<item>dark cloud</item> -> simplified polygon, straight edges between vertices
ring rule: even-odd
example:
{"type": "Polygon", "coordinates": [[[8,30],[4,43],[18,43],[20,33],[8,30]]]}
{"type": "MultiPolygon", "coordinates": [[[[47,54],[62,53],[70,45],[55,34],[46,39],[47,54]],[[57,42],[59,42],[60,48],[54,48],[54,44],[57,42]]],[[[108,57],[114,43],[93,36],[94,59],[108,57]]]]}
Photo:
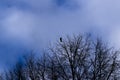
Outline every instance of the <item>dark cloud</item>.
{"type": "Polygon", "coordinates": [[[68,0],[54,0],[55,3],[59,6],[63,6],[69,2],[68,0]]]}

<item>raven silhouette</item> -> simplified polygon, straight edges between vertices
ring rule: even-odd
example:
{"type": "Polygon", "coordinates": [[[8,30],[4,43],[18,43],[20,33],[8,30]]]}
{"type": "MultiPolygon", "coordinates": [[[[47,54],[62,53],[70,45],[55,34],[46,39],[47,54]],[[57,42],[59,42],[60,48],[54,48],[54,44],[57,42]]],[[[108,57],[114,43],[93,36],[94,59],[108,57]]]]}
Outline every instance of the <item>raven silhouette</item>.
{"type": "Polygon", "coordinates": [[[60,37],[60,42],[62,42],[62,37],[60,37]]]}

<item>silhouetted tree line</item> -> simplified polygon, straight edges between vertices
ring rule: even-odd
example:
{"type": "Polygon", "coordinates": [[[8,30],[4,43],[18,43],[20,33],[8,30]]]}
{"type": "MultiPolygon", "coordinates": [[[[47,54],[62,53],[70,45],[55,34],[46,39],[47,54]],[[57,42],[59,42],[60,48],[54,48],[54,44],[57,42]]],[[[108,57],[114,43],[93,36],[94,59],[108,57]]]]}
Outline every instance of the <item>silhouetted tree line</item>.
{"type": "Polygon", "coordinates": [[[90,35],[82,36],[84,35],[79,35],[75,36],[75,35],[72,37],[68,36],[65,38],[60,38],[60,42],[59,40],[53,47],[50,47],[48,51],[46,51],[38,57],[35,56],[34,53],[31,53],[31,54],[24,57],[24,61],[22,62],[18,61],[12,69],[7,70],[4,74],[4,75],[5,76],[1,75],[0,80],[119,80],[120,78],[119,74],[120,68],[119,57],[118,57],[120,52],[110,47],[100,39],[99,38],[95,39],[92,39],[90,35]]]}

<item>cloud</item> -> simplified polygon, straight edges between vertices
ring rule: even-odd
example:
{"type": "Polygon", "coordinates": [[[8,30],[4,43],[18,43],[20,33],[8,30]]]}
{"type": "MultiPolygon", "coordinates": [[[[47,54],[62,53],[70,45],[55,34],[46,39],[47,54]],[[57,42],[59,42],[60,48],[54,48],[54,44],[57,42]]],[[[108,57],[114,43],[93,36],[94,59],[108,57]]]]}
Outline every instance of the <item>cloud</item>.
{"type": "Polygon", "coordinates": [[[112,34],[111,30],[115,30],[113,28],[117,26],[114,26],[120,22],[120,18],[119,13],[120,13],[119,6],[120,1],[118,0],[114,1],[110,0],[90,0],[92,1],[86,0],[60,0],[29,0],[31,1],[25,0],[17,0],[10,3],[14,6],[7,8],[7,12],[6,16],[2,20],[2,26],[4,26],[5,34],[11,36],[15,38],[18,38],[26,42],[35,43],[37,38],[38,39],[37,41],[42,43],[42,40],[44,44],[45,43],[50,40],[54,40],[55,36],[65,34],[77,33],[83,31],[83,32],[92,31],[96,33],[102,35],[100,36],[107,35],[112,35],[112,34]],[[22,5],[16,5],[18,4],[23,4],[23,3],[31,7],[29,8],[31,9],[25,10],[19,8],[17,7],[22,5]],[[36,11],[41,11],[39,12],[33,12],[32,9],[33,9],[36,11]],[[47,36],[42,36],[45,34],[47,36]]]}
{"type": "Polygon", "coordinates": [[[87,14],[89,18],[91,15],[91,21],[93,22],[90,22],[96,26],[94,29],[95,30],[97,30],[98,34],[102,36],[104,36],[102,37],[114,44],[116,44],[112,46],[117,46],[118,48],[118,44],[120,48],[119,40],[120,40],[118,35],[119,35],[120,26],[119,22],[120,24],[120,14],[119,16],[120,12],[120,8],[119,4],[120,6],[120,1],[118,0],[112,1],[114,0],[91,0],[93,1],[88,1],[88,5],[85,10],[86,10],[88,14],[87,14]]]}
{"type": "MultiPolygon", "coordinates": [[[[8,10],[8,14],[10,11],[10,15],[6,17],[5,18],[4,23],[3,21],[4,26],[13,26],[7,28],[12,35],[16,35],[17,37],[23,36],[23,34],[27,36],[29,35],[30,36],[32,31],[33,32],[37,30],[36,29],[40,28],[41,29],[41,33],[45,34],[49,28],[55,28],[57,32],[70,32],[68,31],[75,33],[73,32],[77,31],[77,28],[86,30],[91,28],[95,30],[99,30],[105,34],[107,34],[104,32],[109,32],[111,28],[109,28],[113,26],[118,23],[119,23],[119,11],[120,13],[119,6],[119,1],[105,0],[97,0],[99,1],[93,0],[90,1],[86,0],[69,0],[71,1],[65,0],[61,0],[63,1],[57,0],[29,0],[31,1],[25,0],[17,0],[10,3],[15,4],[24,4],[29,5],[34,8],[33,9],[37,8],[37,10],[43,10],[43,12],[37,13],[36,13],[29,11],[28,12],[20,9],[14,6],[15,8],[15,10],[10,8],[8,10]],[[73,10],[67,11],[66,7],[70,6],[73,7],[73,5],[77,5],[77,9],[73,10]],[[67,30],[70,28],[71,28],[71,30],[67,30]],[[38,26],[37,28],[35,27],[38,26]],[[63,29],[65,30],[60,30],[63,29]],[[56,7],[55,5],[56,3],[56,7]],[[5,24],[6,23],[8,24],[5,24]],[[49,26],[51,27],[48,27],[49,26]]],[[[55,31],[53,29],[51,30],[55,31]]],[[[53,34],[52,32],[51,34],[53,34]]]]}
{"type": "Polygon", "coordinates": [[[33,43],[34,45],[34,42],[42,44],[41,40],[42,41],[46,41],[43,43],[45,43],[50,40],[54,40],[55,36],[64,34],[71,33],[74,31],[77,31],[77,27],[76,24],[79,23],[75,20],[79,19],[75,16],[71,16],[71,14],[68,15],[68,13],[64,14],[48,15],[46,15],[42,14],[44,15],[33,14],[28,12],[24,12],[19,10],[13,9],[8,11],[9,15],[4,18],[1,23],[2,23],[3,28],[4,32],[4,35],[11,37],[13,40],[17,38],[18,39],[22,40],[24,42],[30,44],[28,43],[33,43]],[[69,22],[74,22],[70,24],[69,22]],[[36,41],[37,39],[37,42],[36,41]]]}
{"type": "MultiPolygon", "coordinates": [[[[5,43],[10,45],[9,46],[7,45],[8,49],[14,42],[13,48],[17,49],[16,48],[16,47],[21,48],[21,47],[26,48],[34,48],[39,49],[48,47],[49,43],[52,42],[52,43],[56,41],[57,38],[58,40],[60,36],[63,36],[67,34],[70,35],[74,33],[75,34],[81,32],[90,32],[96,35],[99,35],[103,37],[106,41],[110,41],[114,46],[120,47],[120,43],[119,45],[120,40],[119,36],[120,24],[120,15],[119,17],[120,11],[120,1],[118,0],[113,1],[111,0],[12,0],[14,1],[9,0],[5,0],[1,3],[4,3],[0,8],[1,9],[0,14],[1,12],[0,19],[0,37],[1,43],[5,43]],[[4,8],[4,9],[1,8],[5,7],[4,8]]],[[[14,55],[18,54],[17,53],[17,50],[10,51],[14,53],[16,52],[16,54],[12,54],[14,55]]],[[[7,58],[7,61],[11,60],[12,56],[11,56],[9,60],[7,58]]],[[[3,51],[3,53],[8,53],[4,51],[3,51]]]]}

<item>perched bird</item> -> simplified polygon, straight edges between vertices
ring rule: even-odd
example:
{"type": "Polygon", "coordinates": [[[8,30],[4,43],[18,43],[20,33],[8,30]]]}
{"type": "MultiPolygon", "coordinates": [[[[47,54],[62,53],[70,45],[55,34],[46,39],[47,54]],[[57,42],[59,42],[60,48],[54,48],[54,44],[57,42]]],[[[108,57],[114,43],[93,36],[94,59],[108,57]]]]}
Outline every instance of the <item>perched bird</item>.
{"type": "Polygon", "coordinates": [[[62,42],[62,37],[60,37],[60,42],[62,42]]]}

